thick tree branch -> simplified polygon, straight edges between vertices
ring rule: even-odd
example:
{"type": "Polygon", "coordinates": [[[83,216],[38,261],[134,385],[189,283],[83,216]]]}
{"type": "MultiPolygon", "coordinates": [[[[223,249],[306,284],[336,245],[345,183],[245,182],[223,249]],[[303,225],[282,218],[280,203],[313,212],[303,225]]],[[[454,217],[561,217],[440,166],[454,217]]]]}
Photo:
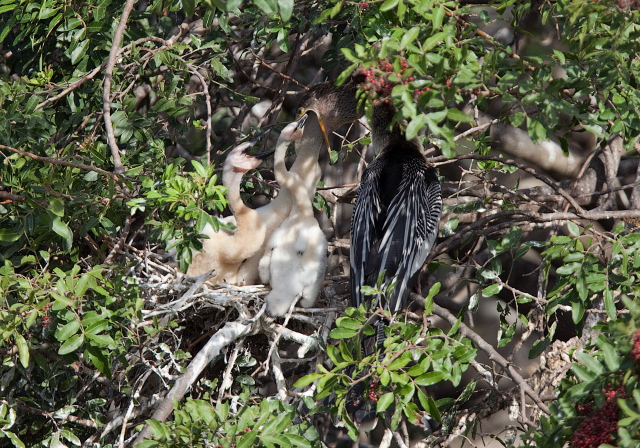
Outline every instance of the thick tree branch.
{"type": "MultiPolygon", "coordinates": [[[[193,359],[183,375],[181,375],[169,392],[161,402],[151,418],[163,422],[173,412],[173,400],[181,400],[188,389],[195,381],[210,361],[220,354],[222,350],[230,344],[239,339],[255,333],[259,327],[259,320],[255,319],[248,322],[242,321],[227,322],[224,326],[212,336],[204,347],[193,359]]],[[[140,443],[152,434],[147,423],[136,439],[133,445],[140,443]]]]}

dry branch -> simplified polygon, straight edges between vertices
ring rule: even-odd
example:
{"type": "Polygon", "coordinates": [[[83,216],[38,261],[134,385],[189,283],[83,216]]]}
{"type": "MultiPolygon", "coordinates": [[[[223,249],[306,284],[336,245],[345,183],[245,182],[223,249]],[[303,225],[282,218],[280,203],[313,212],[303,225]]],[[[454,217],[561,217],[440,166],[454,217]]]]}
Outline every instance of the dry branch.
{"type": "MultiPolygon", "coordinates": [[[[222,350],[230,344],[239,339],[257,333],[261,322],[258,318],[251,321],[241,321],[227,322],[224,327],[215,333],[199,353],[192,360],[183,375],[181,375],[169,392],[160,403],[151,418],[162,422],[173,412],[173,400],[180,400],[202,372],[208,363],[221,353],[222,350]]],[[[150,429],[147,424],[137,437],[134,445],[141,442],[150,436],[150,429]]]]}
{"type": "Polygon", "coordinates": [[[24,151],[9,146],[1,145],[0,143],[0,149],[4,149],[29,158],[54,165],[64,166],[79,169],[85,171],[91,171],[108,176],[117,183],[122,183],[125,178],[114,173],[104,170],[100,168],[80,163],[74,163],[62,160],[56,158],[39,156],[30,152],[24,151]]]}

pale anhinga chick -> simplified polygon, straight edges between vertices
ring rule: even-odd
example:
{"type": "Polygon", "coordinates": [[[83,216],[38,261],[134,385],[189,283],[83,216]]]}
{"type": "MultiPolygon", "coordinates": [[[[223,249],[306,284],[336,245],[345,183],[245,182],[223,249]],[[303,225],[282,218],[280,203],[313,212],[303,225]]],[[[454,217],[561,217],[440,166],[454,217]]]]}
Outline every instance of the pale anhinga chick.
{"type": "Polygon", "coordinates": [[[202,240],[203,247],[200,253],[195,254],[187,272],[188,276],[197,276],[213,270],[211,276],[208,280],[213,282],[220,281],[228,283],[242,283],[238,278],[238,271],[243,261],[252,256],[262,247],[266,234],[266,227],[259,213],[245,204],[241,198],[240,189],[242,179],[245,173],[258,167],[262,161],[260,157],[251,156],[247,152],[256,142],[252,141],[238,145],[228,154],[223,167],[222,181],[227,190],[227,198],[229,202],[229,207],[235,219],[236,229],[232,232],[221,230],[215,233],[210,226],[206,226],[203,232],[210,238],[202,240]]]}
{"type": "MultiPolygon", "coordinates": [[[[399,123],[392,124],[395,110],[389,103],[380,101],[374,108],[371,126],[372,142],[379,154],[363,173],[351,223],[350,275],[352,304],[356,307],[364,304],[367,309],[373,311],[379,307],[392,313],[399,313],[407,307],[409,295],[437,237],[442,206],[441,187],[435,169],[428,165],[417,139],[407,140],[399,123]],[[361,288],[365,285],[375,287],[382,274],[382,288],[388,294],[364,295],[361,288]]],[[[347,409],[356,423],[370,426],[376,418],[375,405],[367,406],[362,383],[358,383],[349,394],[347,400],[347,409]]],[[[377,348],[381,348],[385,337],[384,328],[386,324],[382,319],[374,323],[377,338],[363,342],[365,356],[371,355],[377,348]]]]}
{"type": "Polygon", "coordinates": [[[272,289],[265,299],[268,313],[274,316],[283,316],[296,300],[300,299],[300,305],[304,307],[312,306],[319,294],[325,273],[327,257],[327,240],[314,216],[312,202],[307,188],[301,176],[293,171],[287,171],[285,164],[286,152],[290,142],[303,138],[303,126],[308,119],[308,115],[303,115],[299,121],[290,124],[284,128],[279,137],[275,152],[274,174],[281,187],[286,189],[293,195],[293,204],[290,214],[272,235],[268,241],[264,255],[260,262],[259,268],[261,280],[265,283],[270,283],[272,289]]]}
{"type": "MultiPolygon", "coordinates": [[[[310,199],[314,197],[317,185],[321,175],[321,170],[318,161],[321,151],[329,151],[329,136],[341,126],[356,121],[362,114],[358,112],[358,105],[356,97],[358,87],[355,82],[350,82],[338,87],[330,83],[323,83],[312,86],[302,99],[298,108],[298,117],[307,116],[302,137],[295,141],[295,149],[296,157],[289,171],[298,175],[307,191],[310,199]]],[[[293,204],[292,194],[286,187],[282,187],[277,196],[268,204],[257,209],[263,220],[266,230],[267,240],[289,215],[293,204]]],[[[256,255],[245,262],[240,270],[246,284],[251,284],[258,280],[258,264],[264,252],[264,247],[256,255]]]]}

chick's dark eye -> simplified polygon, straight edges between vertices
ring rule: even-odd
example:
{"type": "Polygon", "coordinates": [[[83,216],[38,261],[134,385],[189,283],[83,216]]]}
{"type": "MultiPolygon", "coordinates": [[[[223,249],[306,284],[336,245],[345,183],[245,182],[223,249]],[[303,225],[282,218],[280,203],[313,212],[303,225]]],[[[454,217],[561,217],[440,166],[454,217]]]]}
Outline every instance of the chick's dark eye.
{"type": "Polygon", "coordinates": [[[303,113],[304,109],[302,107],[298,107],[296,111],[296,116],[298,117],[303,113]]]}

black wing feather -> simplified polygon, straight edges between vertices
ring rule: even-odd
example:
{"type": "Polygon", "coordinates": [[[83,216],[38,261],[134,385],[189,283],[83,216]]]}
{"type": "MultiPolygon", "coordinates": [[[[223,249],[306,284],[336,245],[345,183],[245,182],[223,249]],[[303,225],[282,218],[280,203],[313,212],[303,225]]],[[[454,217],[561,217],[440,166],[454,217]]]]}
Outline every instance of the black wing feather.
{"type": "Polygon", "coordinates": [[[388,303],[379,304],[395,313],[404,308],[416,278],[433,246],[437,235],[442,206],[441,187],[434,170],[427,167],[425,159],[417,149],[399,154],[394,150],[386,151],[370,165],[363,176],[352,220],[351,264],[352,273],[351,282],[353,305],[357,306],[365,301],[365,296],[359,291],[362,285],[374,286],[380,271],[385,270],[385,286],[396,283],[388,303]]]}

